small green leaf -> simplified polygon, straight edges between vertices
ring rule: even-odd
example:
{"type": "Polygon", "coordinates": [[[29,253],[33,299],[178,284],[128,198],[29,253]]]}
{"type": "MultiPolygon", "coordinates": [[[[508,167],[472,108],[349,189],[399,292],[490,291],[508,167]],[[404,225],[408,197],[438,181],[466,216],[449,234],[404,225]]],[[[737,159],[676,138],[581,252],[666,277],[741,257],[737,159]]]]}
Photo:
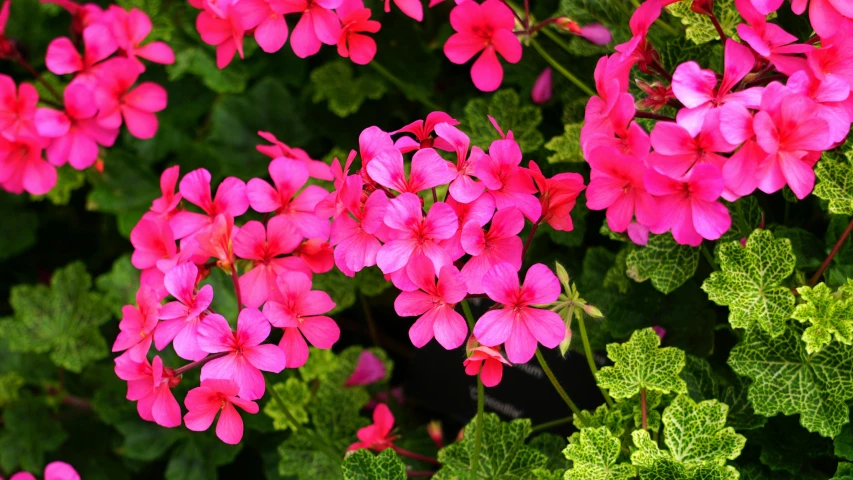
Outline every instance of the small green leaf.
{"type": "Polygon", "coordinates": [[[211,49],[206,46],[191,46],[177,50],[175,57],[175,64],[165,66],[170,81],[176,81],[188,74],[194,75],[203,82],[206,87],[219,94],[242,93],[246,88],[248,75],[245,68],[238,62],[233,63],[226,69],[217,68],[211,49]]]}
{"type": "Polygon", "coordinates": [[[97,289],[103,293],[105,301],[109,304],[117,318],[121,318],[122,314],[122,307],[126,305],[134,305],[136,301],[136,293],[139,288],[139,271],[132,265],[129,254],[121,257],[114,262],[110,272],[103,274],[96,278],[95,282],[97,289]]]}
{"type": "Polygon", "coordinates": [[[311,393],[309,387],[303,382],[293,377],[287,379],[284,383],[276,383],[271,386],[279,397],[287,404],[289,414],[299,423],[295,426],[280,408],[277,402],[270,400],[265,406],[263,410],[265,414],[273,419],[273,425],[276,430],[288,430],[286,429],[298,430],[299,426],[308,422],[308,416],[305,407],[311,399],[311,393]]]}
{"type": "Polygon", "coordinates": [[[492,95],[488,102],[485,98],[477,97],[469,101],[465,108],[465,124],[472,144],[487,149],[492,142],[500,138],[499,134],[489,120],[487,116],[493,116],[504,133],[512,131],[515,139],[524,153],[532,153],[541,147],[544,141],[543,137],[537,128],[542,120],[541,110],[536,106],[530,103],[523,103],[518,94],[513,90],[500,90],[492,95]]]}
{"type": "Polygon", "coordinates": [[[13,371],[0,374],[0,407],[4,407],[8,404],[13,402],[18,399],[20,389],[25,384],[25,380],[16,372],[13,371]]]}
{"type": "Polygon", "coordinates": [[[573,444],[568,445],[564,451],[565,456],[574,462],[573,467],[566,472],[565,480],[617,480],[635,478],[636,470],[631,464],[618,462],[621,446],[620,439],[612,434],[606,427],[582,429],[573,444]]]}
{"type": "MultiPolygon", "coordinates": [[[[809,323],[803,334],[803,340],[806,344],[806,351],[810,354],[820,350],[833,339],[847,345],[853,345],[853,299],[841,291],[834,295],[832,291],[823,282],[813,287],[804,286],[797,289],[804,303],[797,305],[792,315],[793,318],[803,323],[809,323]]],[[[849,289],[853,288],[853,282],[845,288],[849,289]]]]}
{"type": "MultiPolygon", "coordinates": [[[[691,3],[685,2],[680,2],[667,7],[668,12],[676,17],[680,18],[682,24],[687,26],[685,34],[687,38],[697,44],[701,44],[720,39],[719,35],[708,15],[696,13],[691,8],[691,3]]],[[[718,0],[713,3],[714,11],[727,37],[735,37],[737,33],[737,25],[743,21],[734,5],[734,0],[718,0]]]]}
{"type": "Polygon", "coordinates": [[[550,163],[579,163],[585,161],[581,150],[580,139],[580,133],[582,124],[578,123],[564,125],[564,133],[551,139],[545,144],[545,148],[556,153],[548,156],[547,161],[550,163]]]}
{"type": "Polygon", "coordinates": [[[720,263],[721,271],[715,272],[703,283],[702,288],[713,302],[730,308],[729,321],[734,328],[743,328],[749,330],[759,328],[775,336],[781,334],[785,329],[785,323],[793,312],[795,299],[789,288],[782,286],[781,282],[793,272],[796,261],[792,251],[791,242],[787,239],[775,239],[770,231],[757,229],[750,236],[744,248],[737,240],[720,246],[720,263]]]}
{"type": "Polygon", "coordinates": [[[824,158],[815,166],[815,174],[817,181],[814,190],[814,195],[829,202],[828,207],[829,212],[834,214],[853,215],[853,168],[847,161],[824,158]]]}
{"type": "Polygon", "coordinates": [[[646,246],[632,251],[626,259],[627,275],[635,281],[640,282],[650,279],[653,286],[664,294],[668,294],[680,286],[693,276],[699,263],[699,249],[679,244],[668,234],[664,235],[651,235],[646,246]]]}
{"type": "Polygon", "coordinates": [[[310,77],[314,89],[313,102],[318,103],[325,100],[330,111],[340,117],[346,117],[358,111],[363,103],[368,99],[377,100],[383,96],[386,90],[385,85],[369,76],[361,76],[354,78],[353,66],[347,60],[336,60],[325,64],[311,72],[310,77]]]}
{"type": "Polygon", "coordinates": [[[597,375],[599,386],[608,389],[613,398],[629,398],[638,394],[644,389],[657,391],[663,393],[687,393],[686,383],[678,375],[685,365],[685,355],[683,351],[673,347],[660,348],[660,337],[650,328],[634,332],[629,341],[623,344],[607,344],[607,354],[615,365],[602,368],[597,375]]]}
{"type": "Polygon", "coordinates": [[[342,466],[343,476],[345,480],[404,480],[407,478],[405,465],[402,461],[392,449],[387,449],[376,455],[365,449],[360,449],[346,456],[342,466]]]}

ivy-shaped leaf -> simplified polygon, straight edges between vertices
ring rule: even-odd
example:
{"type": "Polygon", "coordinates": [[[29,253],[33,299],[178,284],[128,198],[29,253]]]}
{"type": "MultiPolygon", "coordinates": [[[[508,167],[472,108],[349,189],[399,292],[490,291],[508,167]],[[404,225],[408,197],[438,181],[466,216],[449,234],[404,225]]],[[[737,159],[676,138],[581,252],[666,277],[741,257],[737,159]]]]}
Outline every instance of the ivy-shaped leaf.
{"type": "Polygon", "coordinates": [[[825,158],[816,165],[815,174],[817,181],[814,190],[814,195],[828,202],[828,209],[831,214],[853,215],[853,168],[847,161],[825,158]]]}
{"type": "MultiPolygon", "coordinates": [[[[687,38],[697,44],[702,44],[715,40],[719,40],[719,35],[708,15],[699,14],[691,10],[692,3],[688,2],[681,2],[668,6],[667,10],[674,16],[680,18],[682,24],[688,26],[685,33],[687,38]]],[[[714,11],[727,37],[733,37],[737,35],[737,26],[742,20],[734,5],[734,0],[718,0],[713,3],[714,11]]]]}
{"type": "Polygon", "coordinates": [[[781,282],[793,272],[796,262],[789,239],[776,239],[770,231],[757,229],[750,235],[745,247],[736,241],[721,245],[719,253],[721,271],[713,272],[709,278],[703,283],[702,288],[713,302],[730,308],[729,323],[735,328],[743,328],[749,330],[759,328],[774,336],[781,334],[785,329],[785,323],[793,312],[795,299],[789,288],[782,286],[781,282]]]}
{"type": "Polygon", "coordinates": [[[612,408],[605,404],[601,405],[596,408],[595,412],[590,412],[586,410],[582,411],[587,423],[585,423],[576,415],[574,415],[573,422],[574,426],[579,430],[586,428],[591,428],[606,427],[613,435],[618,437],[622,435],[631,418],[632,410],[631,406],[626,402],[617,402],[617,404],[612,408]]]}
{"type": "Polygon", "coordinates": [[[853,299],[846,295],[844,289],[853,289],[853,283],[849,283],[835,295],[823,282],[813,287],[804,286],[797,289],[804,303],[797,305],[792,315],[793,318],[803,323],[809,323],[803,334],[803,340],[806,345],[806,351],[810,354],[820,350],[833,339],[847,345],[853,344],[853,299]]]}
{"type": "Polygon", "coordinates": [[[534,480],[563,480],[564,475],[566,470],[570,467],[571,463],[562,453],[568,443],[564,436],[546,433],[537,436],[530,441],[528,445],[543,454],[548,460],[544,466],[536,468],[532,472],[534,480]]]}
{"type": "Polygon", "coordinates": [[[581,123],[564,124],[564,134],[554,137],[545,144],[545,148],[556,153],[548,156],[547,161],[550,163],[579,163],[585,161],[581,150],[580,139],[581,123]]]}
{"type": "MultiPolygon", "coordinates": [[[[524,443],[531,432],[531,424],[529,419],[518,419],[502,423],[496,414],[486,413],[483,417],[478,478],[493,480],[529,480],[534,469],[543,467],[547,461],[545,455],[524,443]]],[[[472,420],[464,429],[463,439],[440,450],[437,459],[443,465],[433,478],[439,480],[469,479],[470,462],[474,449],[476,426],[476,420],[472,420]]]]}
{"type": "Polygon", "coordinates": [[[0,335],[8,339],[12,351],[49,353],[51,360],[58,366],[79,373],[86,365],[107,356],[107,344],[97,328],[111,318],[110,308],[99,293],[90,291],[92,281],[83,264],[78,262],[58,270],[53,274],[50,287],[43,285],[20,285],[12,288],[10,302],[15,312],[13,317],[0,322],[0,335]]]}
{"type": "Polygon", "coordinates": [[[330,111],[340,117],[346,117],[358,111],[361,106],[367,99],[378,100],[384,95],[386,89],[384,84],[369,76],[361,76],[354,78],[353,68],[349,62],[344,60],[336,60],[327,63],[311,72],[310,79],[314,89],[313,102],[318,103],[325,100],[330,111]]]}
{"type": "Polygon", "coordinates": [[[523,104],[517,92],[513,90],[499,90],[488,101],[484,98],[477,97],[469,101],[465,108],[465,124],[472,144],[487,149],[491,142],[500,138],[499,134],[489,120],[487,116],[492,116],[504,132],[511,130],[515,139],[524,153],[533,153],[543,145],[544,138],[537,128],[542,120],[541,110],[536,106],[530,103],[523,104]]]}
{"type": "Polygon", "coordinates": [[[573,443],[566,447],[564,451],[565,456],[574,462],[573,467],[566,472],[565,480],[617,480],[635,478],[636,470],[631,464],[618,462],[621,446],[620,439],[612,434],[605,426],[597,428],[586,428],[582,430],[573,443]]]}
{"type": "Polygon", "coordinates": [[[686,383],[678,375],[685,365],[685,355],[683,351],[673,347],[660,348],[660,338],[653,329],[647,328],[633,333],[629,341],[623,344],[607,344],[607,355],[614,362],[614,366],[603,367],[598,373],[597,378],[599,386],[608,389],[613,398],[629,398],[639,394],[644,389],[657,391],[663,393],[687,393],[686,383]]]}
{"type": "Polygon", "coordinates": [[[407,478],[405,465],[402,461],[392,449],[387,449],[376,455],[365,449],[360,449],[346,456],[342,466],[343,476],[345,480],[404,480],[407,478]]]}
{"type": "Polygon", "coordinates": [[[758,329],[749,330],[741,343],[732,350],[728,362],[736,373],[750,378],[752,382],[747,396],[758,414],[766,416],[799,414],[801,424],[808,430],[827,437],[835,437],[849,420],[849,412],[846,402],[853,398],[853,348],[839,343],[831,343],[815,354],[809,355],[801,338],[804,327],[792,325],[776,338],[758,329]]]}
{"type": "Polygon", "coordinates": [[[277,396],[285,401],[290,415],[298,424],[294,425],[289,416],[282,411],[277,402],[273,401],[269,401],[265,406],[263,410],[265,414],[273,419],[273,427],[277,430],[288,430],[286,429],[298,430],[301,425],[307,423],[309,419],[305,407],[311,399],[311,393],[309,387],[303,382],[293,377],[287,379],[284,383],[279,383],[273,384],[270,388],[274,389],[277,396]]]}
{"type": "Polygon", "coordinates": [[[653,286],[664,294],[668,294],[683,284],[694,275],[699,261],[699,249],[679,244],[669,234],[664,235],[651,235],[646,246],[632,251],[626,259],[627,275],[635,281],[640,282],[650,279],[653,286]]]}

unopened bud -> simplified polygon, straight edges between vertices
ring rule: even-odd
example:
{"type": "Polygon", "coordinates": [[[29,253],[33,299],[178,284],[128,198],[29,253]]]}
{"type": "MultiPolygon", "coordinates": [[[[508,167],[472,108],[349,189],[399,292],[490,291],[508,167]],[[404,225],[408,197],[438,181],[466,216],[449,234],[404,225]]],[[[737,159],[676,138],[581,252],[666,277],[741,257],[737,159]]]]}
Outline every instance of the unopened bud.
{"type": "Polygon", "coordinates": [[[602,312],[596,307],[592,305],[584,305],[583,309],[586,314],[593,318],[602,318],[603,316],[602,312]]]}
{"type": "Polygon", "coordinates": [[[466,356],[470,356],[475,348],[479,347],[480,345],[473,334],[469,336],[469,337],[466,344],[466,356]]]}
{"type": "Polygon", "coordinates": [[[565,31],[576,35],[580,35],[581,31],[581,27],[577,23],[571,19],[567,17],[561,17],[556,20],[556,26],[561,29],[565,31]]]}
{"type": "Polygon", "coordinates": [[[434,420],[427,423],[427,432],[431,439],[436,445],[439,449],[444,447],[443,440],[443,432],[441,422],[434,420]]]}
{"type": "Polygon", "coordinates": [[[570,292],[569,282],[570,280],[569,275],[564,267],[560,263],[556,262],[555,265],[556,274],[559,280],[563,286],[566,292],[570,292]]]}

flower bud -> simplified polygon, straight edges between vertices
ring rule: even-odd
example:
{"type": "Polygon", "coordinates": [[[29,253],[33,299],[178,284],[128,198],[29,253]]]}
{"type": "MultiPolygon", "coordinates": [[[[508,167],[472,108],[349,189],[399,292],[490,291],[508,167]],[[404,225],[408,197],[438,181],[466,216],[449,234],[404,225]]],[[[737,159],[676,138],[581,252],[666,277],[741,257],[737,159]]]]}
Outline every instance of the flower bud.
{"type": "Polygon", "coordinates": [[[436,445],[439,449],[444,447],[443,440],[443,434],[442,425],[440,421],[432,420],[427,425],[427,432],[431,439],[436,445]]]}
{"type": "Polygon", "coordinates": [[[547,102],[551,99],[553,93],[552,88],[552,70],[550,67],[546,67],[540,75],[539,75],[534,83],[531,94],[532,101],[537,104],[543,104],[547,102]]]}
{"type": "Polygon", "coordinates": [[[556,262],[555,265],[556,274],[559,280],[567,292],[570,291],[569,284],[570,279],[568,274],[566,270],[560,263],[556,262]]]}
{"type": "Polygon", "coordinates": [[[584,305],[583,309],[586,314],[593,318],[602,318],[603,316],[602,312],[596,307],[592,305],[584,305]]]}

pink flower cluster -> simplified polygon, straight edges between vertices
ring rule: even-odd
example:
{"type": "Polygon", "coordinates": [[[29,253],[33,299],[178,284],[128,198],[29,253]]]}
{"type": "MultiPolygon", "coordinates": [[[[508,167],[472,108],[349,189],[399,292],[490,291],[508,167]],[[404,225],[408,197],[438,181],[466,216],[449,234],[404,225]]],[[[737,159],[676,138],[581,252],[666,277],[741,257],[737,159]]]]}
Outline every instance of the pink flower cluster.
{"type": "Polygon", "coordinates": [[[432,112],[425,121],[419,120],[389,134],[374,126],[361,132],[358,152],[352,150],[343,167],[337,159],[333,163],[335,190],[317,205],[316,214],[332,219],[331,238],[336,266],[349,277],[366,267],[377,266],[401,292],[394,303],[398,315],[418,317],[408,332],[413,345],[421,348],[433,338],[446,349],[460,348],[470,333],[467,323],[455,308],[469,295],[486,295],[504,308],[491,310],[479,319],[473,332],[476,342],[467,347],[472,354],[465,364],[469,374],[484,373],[484,384],[498,384],[503,361],[498,348],[503,345],[511,362],[528,362],[539,344],[554,349],[565,337],[566,327],[557,313],[533,307],[557,301],[561,287],[554,273],[541,264],[531,266],[522,285],[518,284],[525,248],[519,235],[528,219],[532,224],[528,245],[536,228],[547,223],[556,230],[570,231],[573,227],[570,213],[584,185],[581,175],[566,172],[547,179],[532,160],[527,167],[522,166],[522,153],[511,132],[492,142],[487,152],[470,144],[469,137],[456,127],[458,122],[443,112],[432,112]],[[356,156],[362,161],[358,172],[349,173],[356,156]],[[411,155],[410,169],[405,168],[405,156],[411,155]],[[446,192],[439,202],[438,191],[446,192]]]}
{"type": "MultiPolygon", "coordinates": [[[[170,390],[180,382],[182,372],[201,365],[201,385],[190,391],[184,402],[188,411],[183,420],[189,430],[207,430],[219,412],[216,434],[226,443],[239,443],[244,427],[235,406],[249,413],[258,413],[256,401],[266,393],[262,370],[276,373],[305,364],[308,356],[308,343],[323,349],[331,348],[341,335],[337,324],[324,314],[336,306],[327,293],[312,289],[312,276],[334,268],[333,252],[329,245],[330,221],[314,213],[315,207],[330,194],[318,185],[305,186],[310,176],[321,179],[333,178],[328,165],[310,158],[304,151],[290,148],[266,132],[259,133],[273,145],[260,145],[257,149],[273,158],[268,167],[272,183],[256,177],[247,183],[232,176],[222,180],[213,195],[210,174],[205,168],[192,171],[179,180],[179,166],[168,168],[161,177],[162,194],[131,232],[132,264],[141,271],[136,305],[124,306],[119,334],[112,351],[123,352],[116,360],[115,374],[128,382],[127,398],[136,401],[140,417],[166,427],[181,425],[181,408],[170,390]],[[210,308],[215,294],[212,285],[200,285],[215,266],[231,274],[239,310],[235,332],[227,320],[210,308]],[[152,343],[158,351],[171,345],[179,357],[192,362],[178,369],[166,368],[158,355],[148,362],[152,343]],[[234,221],[251,209],[263,215],[263,221],[249,220],[239,226],[234,221]],[[265,344],[274,327],[283,330],[279,345],[265,344]],[[237,261],[253,265],[249,271],[238,272],[237,261]]],[[[366,381],[373,369],[363,367],[362,377],[354,379],[355,384],[366,381]]]]}
{"type": "MultiPolygon", "coordinates": [[[[72,466],[64,462],[58,461],[50,462],[45,468],[44,475],[44,480],[80,480],[80,476],[72,466]]],[[[9,477],[9,480],[36,480],[36,478],[33,474],[26,472],[18,472],[9,477]]]]}
{"type": "MultiPolygon", "coordinates": [[[[67,0],[58,0],[59,4],[73,15],[72,30],[82,38],[82,54],[72,40],[66,37],[54,39],[48,47],[45,62],[48,69],[56,75],[74,75],[62,94],[63,98],[41,99],[48,104],[63,102],[62,110],[38,107],[39,95],[34,86],[26,82],[18,85],[8,76],[0,74],[0,187],[12,193],[46,194],[57,182],[56,167],[68,164],[79,170],[87,169],[97,162],[100,147],[113,146],[123,123],[134,137],[145,139],[152,138],[158,130],[156,113],[166,108],[167,96],[165,89],[155,83],[145,82],[134,86],[145,67],[140,59],[166,64],[174,62],[172,50],[163,42],[143,43],[152,28],[149,16],[135,8],[128,11],[114,5],[104,10],[94,4],[79,5],[67,0]]],[[[0,44],[6,44],[2,34],[9,12],[11,0],[5,0],[0,24],[0,44]]],[[[8,50],[0,55],[25,63],[20,54],[10,42],[8,50]]]]}
{"type": "MultiPolygon", "coordinates": [[[[814,166],[823,152],[844,142],[853,120],[853,69],[853,12],[847,3],[829,0],[811,1],[811,23],[819,35],[803,43],[774,23],[768,23],[765,16],[780,7],[783,0],[735,0],[736,7],[746,22],[736,27],[743,43],[724,38],[724,65],[722,76],[691,61],[678,65],[672,76],[659,64],[657,52],[646,35],[664,6],[674,0],[648,0],[637,9],[631,21],[632,40],[617,46],[614,54],[600,59],[595,72],[597,94],[588,101],[580,144],[593,173],[587,190],[588,208],[606,211],[608,226],[615,232],[626,232],[637,244],[645,244],[649,234],[670,232],[678,243],[696,246],[704,239],[716,240],[731,227],[731,217],[722,200],[730,202],[759,190],[770,194],[788,186],[800,200],[812,192],[815,183],[814,166]],[[644,72],[661,76],[660,84],[638,83],[646,97],[637,102],[628,91],[630,71],[635,64],[644,72]],[[637,107],[658,111],[667,104],[678,109],[675,119],[640,111],[637,107]],[[658,119],[650,135],[634,120],[639,117],[658,119]]],[[[806,1],[793,1],[794,13],[803,13],[806,1]]]]}

